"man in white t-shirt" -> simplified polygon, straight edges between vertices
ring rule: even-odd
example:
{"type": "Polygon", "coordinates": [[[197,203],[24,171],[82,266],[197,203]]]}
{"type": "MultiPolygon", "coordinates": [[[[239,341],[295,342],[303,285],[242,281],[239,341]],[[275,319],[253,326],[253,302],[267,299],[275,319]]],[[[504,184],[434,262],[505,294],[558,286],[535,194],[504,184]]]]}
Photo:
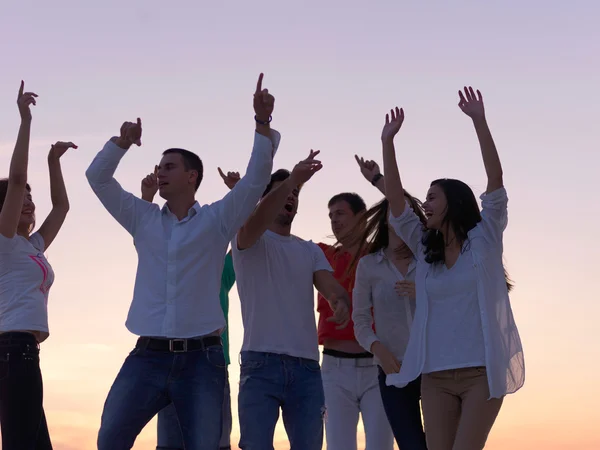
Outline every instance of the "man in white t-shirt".
{"type": "Polygon", "coordinates": [[[233,258],[242,310],[244,337],[241,355],[241,369],[239,398],[240,444],[241,450],[262,450],[273,447],[274,430],[281,411],[292,450],[321,450],[323,443],[324,394],[320,371],[313,285],[327,298],[334,312],[332,320],[344,327],[349,323],[349,300],[347,292],[334,278],[331,267],[320,248],[311,241],[305,241],[291,234],[291,225],[297,210],[299,189],[323,166],[314,158],[319,152],[311,152],[310,156],[296,165],[291,173],[282,169],[274,173],[259,204],[244,226],[239,231],[233,244],[233,258]]]}

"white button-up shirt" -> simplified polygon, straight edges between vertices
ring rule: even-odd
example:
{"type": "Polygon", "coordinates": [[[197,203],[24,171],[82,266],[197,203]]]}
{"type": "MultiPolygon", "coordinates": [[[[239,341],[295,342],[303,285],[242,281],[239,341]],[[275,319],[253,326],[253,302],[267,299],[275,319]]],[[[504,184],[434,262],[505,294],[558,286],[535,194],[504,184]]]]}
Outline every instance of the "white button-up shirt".
{"type": "MultiPolygon", "coordinates": [[[[477,297],[480,310],[485,350],[485,360],[490,394],[490,398],[500,398],[507,394],[514,393],[524,385],[525,369],[522,345],[512,312],[502,263],[503,247],[502,236],[508,222],[507,213],[508,198],[505,189],[502,188],[481,196],[482,202],[482,219],[468,234],[470,249],[477,276],[477,297]]],[[[432,267],[425,262],[422,241],[423,225],[407,203],[403,213],[396,219],[390,212],[390,223],[396,232],[411,249],[418,259],[416,280],[417,306],[408,346],[400,372],[396,374],[387,375],[386,384],[402,387],[418,377],[423,370],[426,354],[426,331],[428,324],[428,301],[426,289],[426,279],[432,267]]]]}
{"type": "MultiPolygon", "coordinates": [[[[356,339],[365,350],[370,351],[373,343],[379,340],[400,361],[402,361],[408,342],[415,309],[415,302],[407,296],[400,296],[395,289],[396,282],[405,280],[414,281],[416,263],[411,261],[405,278],[393,263],[388,259],[383,249],[378,252],[366,255],[361,258],[357,267],[352,299],[352,317],[356,339]],[[374,321],[376,331],[372,330],[374,321]]],[[[380,364],[379,360],[375,357],[376,362],[380,364]]]]}
{"type": "Polygon", "coordinates": [[[252,212],[270,180],[274,154],[280,142],[280,134],[272,129],[272,140],[256,132],[253,150],[245,175],[224,198],[209,205],[200,206],[197,202],[190,209],[187,216],[179,222],[165,204],[162,209],[157,205],[140,199],[122,188],[112,175],[126,151],[109,140],[85,173],[94,192],[111,215],[133,236],[138,258],[138,264],[133,297],[126,324],[127,328],[136,335],[175,338],[190,338],[209,334],[224,328],[226,324],[219,298],[221,277],[228,244],[252,212]]]}

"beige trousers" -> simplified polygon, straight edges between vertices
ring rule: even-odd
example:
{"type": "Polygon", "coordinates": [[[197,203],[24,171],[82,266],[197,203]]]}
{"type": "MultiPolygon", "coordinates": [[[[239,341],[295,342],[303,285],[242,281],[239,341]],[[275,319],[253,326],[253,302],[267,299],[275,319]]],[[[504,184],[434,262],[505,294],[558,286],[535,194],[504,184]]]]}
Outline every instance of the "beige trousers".
{"type": "Polygon", "coordinates": [[[484,448],[487,438],[501,407],[503,400],[495,398],[488,400],[489,394],[489,389],[485,367],[470,368],[447,370],[422,375],[422,405],[424,420],[424,425],[428,450],[480,450],[484,448]]]}

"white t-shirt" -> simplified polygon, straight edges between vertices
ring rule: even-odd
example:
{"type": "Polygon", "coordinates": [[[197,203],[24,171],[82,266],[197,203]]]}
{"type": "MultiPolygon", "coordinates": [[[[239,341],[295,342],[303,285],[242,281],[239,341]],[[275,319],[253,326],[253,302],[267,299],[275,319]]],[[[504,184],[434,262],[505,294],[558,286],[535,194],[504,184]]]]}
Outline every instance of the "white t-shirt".
{"type": "Polygon", "coordinates": [[[426,355],[423,373],[428,373],[445,370],[470,367],[485,366],[485,349],[480,309],[478,301],[477,286],[477,276],[472,255],[467,244],[466,249],[459,256],[455,264],[449,269],[443,264],[436,264],[431,266],[431,270],[426,280],[426,288],[429,304],[429,315],[427,324],[426,355]]]}
{"type": "Polygon", "coordinates": [[[40,342],[46,339],[49,335],[47,306],[49,290],[54,280],[54,272],[43,254],[45,247],[43,237],[38,233],[34,233],[28,240],[22,236],[16,235],[10,239],[0,234],[0,332],[17,331],[39,331],[40,342]]]}
{"type": "Polygon", "coordinates": [[[294,236],[283,236],[267,230],[253,246],[244,250],[237,249],[237,235],[232,244],[232,253],[238,291],[240,299],[244,332],[242,351],[270,352],[315,360],[319,360],[313,284],[313,274],[321,270],[333,271],[322,250],[313,241],[306,241],[294,236]]]}

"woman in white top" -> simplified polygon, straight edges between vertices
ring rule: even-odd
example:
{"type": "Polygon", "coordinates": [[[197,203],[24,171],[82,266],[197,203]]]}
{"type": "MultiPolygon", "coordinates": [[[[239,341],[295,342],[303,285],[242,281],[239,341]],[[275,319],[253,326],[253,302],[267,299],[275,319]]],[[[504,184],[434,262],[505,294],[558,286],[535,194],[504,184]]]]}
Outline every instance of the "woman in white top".
{"type": "Polygon", "coordinates": [[[516,391],[524,384],[524,361],[521,343],[510,305],[508,291],[510,286],[503,265],[503,233],[507,224],[507,195],[503,185],[502,167],[486,119],[481,94],[465,87],[464,92],[459,92],[461,110],[472,119],[479,141],[488,181],[480,212],[475,196],[466,184],[457,180],[443,179],[432,182],[423,206],[427,219],[425,228],[405,200],[396,161],[393,139],[401,127],[404,117],[403,110],[396,108],[387,116],[382,136],[386,196],[390,203],[390,223],[417,257],[416,292],[416,311],[409,342],[400,373],[387,376],[387,384],[403,386],[422,374],[422,402],[428,450],[482,450],[499,411],[505,395],[516,391]]]}
{"type": "Polygon", "coordinates": [[[30,106],[36,104],[36,93],[23,92],[25,83],[21,83],[17,102],[21,117],[21,123],[10,165],[9,178],[0,180],[0,420],[2,439],[2,449],[7,450],[43,450],[52,449],[42,403],[43,392],[39,361],[39,344],[48,337],[47,299],[55,275],[43,253],[55,238],[64,221],[69,207],[59,159],[70,148],[77,148],[71,143],[59,142],[52,146],[48,158],[53,209],[37,233],[30,234],[35,225],[35,208],[27,178],[31,121],[30,106]]]}
{"type": "MultiPolygon", "coordinates": [[[[362,347],[374,354],[375,359],[379,366],[379,382],[380,392],[386,414],[399,448],[403,450],[427,450],[420,409],[420,378],[415,379],[403,388],[386,385],[386,375],[399,372],[408,342],[415,309],[415,274],[416,260],[411,250],[398,236],[388,223],[389,208],[388,200],[384,199],[369,209],[366,214],[366,227],[361,247],[357,254],[365,254],[358,263],[353,294],[353,311],[352,315],[355,336],[362,347]]],[[[424,224],[426,220],[418,200],[405,193],[406,199],[424,224]]]]}

